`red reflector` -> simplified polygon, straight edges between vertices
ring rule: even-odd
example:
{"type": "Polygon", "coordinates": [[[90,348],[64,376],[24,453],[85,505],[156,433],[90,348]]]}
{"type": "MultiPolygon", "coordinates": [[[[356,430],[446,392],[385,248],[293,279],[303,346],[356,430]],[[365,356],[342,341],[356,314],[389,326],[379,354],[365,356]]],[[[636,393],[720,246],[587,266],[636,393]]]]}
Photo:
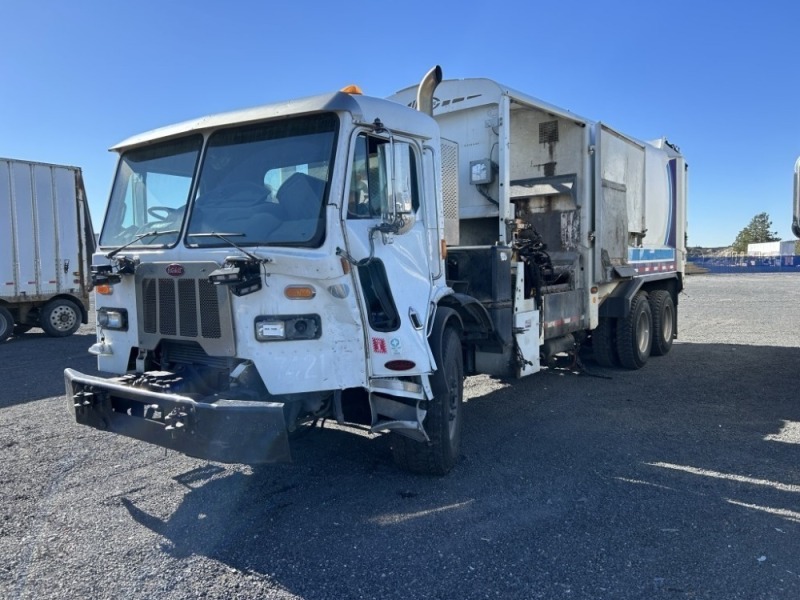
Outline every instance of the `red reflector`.
{"type": "Polygon", "coordinates": [[[399,371],[404,371],[413,369],[416,366],[414,362],[409,360],[393,360],[385,363],[385,367],[390,370],[399,371]]]}

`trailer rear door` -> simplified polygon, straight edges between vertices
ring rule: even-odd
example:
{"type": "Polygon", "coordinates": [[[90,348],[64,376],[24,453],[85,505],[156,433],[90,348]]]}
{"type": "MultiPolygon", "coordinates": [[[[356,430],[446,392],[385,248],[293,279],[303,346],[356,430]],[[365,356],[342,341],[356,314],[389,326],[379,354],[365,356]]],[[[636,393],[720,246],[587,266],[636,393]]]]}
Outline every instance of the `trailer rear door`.
{"type": "Polygon", "coordinates": [[[87,249],[82,247],[83,235],[92,231],[79,217],[83,209],[78,202],[79,172],[78,168],[13,160],[0,160],[0,235],[0,245],[2,260],[0,267],[0,295],[13,299],[39,297],[80,290],[81,259],[87,249]]]}

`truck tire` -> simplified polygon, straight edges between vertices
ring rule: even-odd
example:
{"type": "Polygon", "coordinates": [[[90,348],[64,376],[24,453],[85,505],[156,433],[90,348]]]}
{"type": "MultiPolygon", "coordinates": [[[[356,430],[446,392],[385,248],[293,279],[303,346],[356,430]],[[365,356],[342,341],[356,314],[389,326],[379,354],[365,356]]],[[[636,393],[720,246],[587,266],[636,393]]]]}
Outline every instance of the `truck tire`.
{"type": "Polygon", "coordinates": [[[617,332],[617,349],[621,366],[628,369],[639,369],[645,365],[650,355],[652,344],[652,313],[647,293],[640,290],[632,300],[630,311],[626,317],[618,321],[617,332]]]}
{"type": "Polygon", "coordinates": [[[620,362],[616,346],[616,319],[605,317],[600,317],[598,327],[592,331],[592,346],[594,358],[598,364],[604,367],[614,367],[619,366],[620,362]]]}
{"type": "Polygon", "coordinates": [[[464,370],[461,343],[457,330],[449,325],[442,332],[441,349],[433,348],[438,369],[431,377],[431,387],[435,397],[429,402],[427,412],[423,425],[430,439],[428,443],[420,442],[404,437],[398,434],[393,441],[393,454],[396,464],[403,469],[411,472],[432,475],[443,475],[448,473],[458,460],[460,450],[464,370]]]}
{"type": "Polygon", "coordinates": [[[47,335],[54,337],[66,337],[71,335],[77,331],[81,323],[81,312],[74,302],[64,299],[54,299],[47,303],[40,312],[40,325],[47,335]]]}
{"type": "Polygon", "coordinates": [[[655,356],[662,356],[668,354],[672,346],[675,327],[675,306],[671,294],[665,290],[656,290],[649,293],[649,301],[652,314],[652,343],[651,354],[655,356]]]}
{"type": "Polygon", "coordinates": [[[2,306],[0,306],[0,343],[4,342],[11,336],[14,328],[14,320],[9,310],[2,306]]]}

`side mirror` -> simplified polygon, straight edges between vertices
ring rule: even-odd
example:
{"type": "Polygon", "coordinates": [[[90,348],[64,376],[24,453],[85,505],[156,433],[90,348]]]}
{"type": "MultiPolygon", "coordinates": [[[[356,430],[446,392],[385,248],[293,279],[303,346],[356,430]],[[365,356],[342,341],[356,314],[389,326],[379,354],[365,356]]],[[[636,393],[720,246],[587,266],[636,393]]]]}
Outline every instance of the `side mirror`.
{"type": "Polygon", "coordinates": [[[382,146],[381,148],[389,151],[383,153],[384,166],[388,181],[387,192],[382,207],[382,219],[386,227],[397,234],[404,234],[413,227],[416,217],[413,205],[412,170],[412,151],[409,144],[400,142],[393,142],[382,146]]]}

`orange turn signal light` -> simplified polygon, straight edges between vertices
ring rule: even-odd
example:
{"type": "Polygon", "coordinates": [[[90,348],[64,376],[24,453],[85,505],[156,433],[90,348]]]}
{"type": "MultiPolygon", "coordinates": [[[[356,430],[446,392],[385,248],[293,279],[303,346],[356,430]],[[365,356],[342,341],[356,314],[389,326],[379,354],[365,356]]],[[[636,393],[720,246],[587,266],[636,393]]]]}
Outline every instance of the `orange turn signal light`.
{"type": "Polygon", "coordinates": [[[106,284],[99,284],[94,287],[95,291],[99,294],[104,295],[111,295],[113,292],[113,286],[106,284]]]}
{"type": "Polygon", "coordinates": [[[291,299],[311,299],[315,297],[316,291],[314,287],[306,285],[294,285],[290,286],[287,286],[284,291],[286,298],[291,299]]]}

